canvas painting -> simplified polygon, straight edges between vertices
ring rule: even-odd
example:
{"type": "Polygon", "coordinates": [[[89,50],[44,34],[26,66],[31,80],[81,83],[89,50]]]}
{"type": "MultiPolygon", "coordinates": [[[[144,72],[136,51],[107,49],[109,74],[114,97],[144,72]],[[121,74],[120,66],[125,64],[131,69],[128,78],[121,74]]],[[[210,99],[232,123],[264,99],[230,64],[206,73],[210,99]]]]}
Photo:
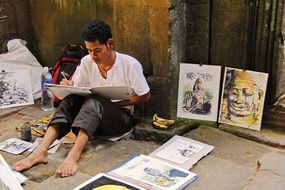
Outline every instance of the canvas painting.
{"type": "Polygon", "coordinates": [[[218,109],[219,92],[220,80],[221,66],[205,65],[194,64],[184,63],[180,63],[179,87],[178,92],[177,113],[177,117],[183,118],[204,120],[213,121],[217,121],[218,109]]]}
{"type": "Polygon", "coordinates": [[[267,73],[258,72],[238,69],[226,67],[224,77],[223,88],[220,107],[219,122],[232,125],[246,128],[256,130],[260,130],[261,123],[266,90],[268,75],[267,73]]]}
{"type": "Polygon", "coordinates": [[[30,75],[29,70],[5,70],[1,71],[0,72],[0,108],[6,108],[18,106],[22,106],[27,105],[34,104],[33,95],[30,78],[30,75]]]}

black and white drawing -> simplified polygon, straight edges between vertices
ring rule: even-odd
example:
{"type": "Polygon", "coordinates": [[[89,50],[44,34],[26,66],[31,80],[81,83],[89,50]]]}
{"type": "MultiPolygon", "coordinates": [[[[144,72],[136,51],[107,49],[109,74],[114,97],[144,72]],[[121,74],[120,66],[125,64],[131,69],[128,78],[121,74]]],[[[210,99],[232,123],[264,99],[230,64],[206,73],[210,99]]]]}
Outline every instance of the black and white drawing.
{"type": "Polygon", "coordinates": [[[20,154],[31,147],[33,144],[22,140],[20,139],[15,138],[11,138],[1,143],[0,144],[0,150],[1,150],[14,154],[20,154]]]}
{"type": "Polygon", "coordinates": [[[29,70],[3,70],[1,71],[0,72],[0,108],[6,108],[18,106],[29,105],[34,103],[29,72],[29,70]]]}

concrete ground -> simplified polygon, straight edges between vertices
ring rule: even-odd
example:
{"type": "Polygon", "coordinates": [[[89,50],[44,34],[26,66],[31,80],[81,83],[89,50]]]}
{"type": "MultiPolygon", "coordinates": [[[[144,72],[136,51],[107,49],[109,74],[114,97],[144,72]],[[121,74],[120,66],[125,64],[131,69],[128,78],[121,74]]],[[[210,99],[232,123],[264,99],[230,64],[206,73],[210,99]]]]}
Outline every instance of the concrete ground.
{"type": "MultiPolygon", "coordinates": [[[[160,146],[164,142],[172,136],[177,134],[209,144],[215,147],[212,152],[197,163],[190,171],[198,174],[199,178],[185,189],[199,190],[285,190],[285,133],[284,129],[280,129],[262,128],[261,132],[221,125],[217,126],[210,124],[198,124],[193,122],[181,127],[163,131],[152,128],[146,121],[137,126],[134,132],[118,141],[114,142],[98,139],[89,143],[81,158],[79,169],[75,176],[64,178],[55,177],[54,173],[57,167],[64,159],[72,145],[72,141],[66,137],[60,146],[57,152],[49,155],[49,163],[46,165],[38,165],[23,173],[29,178],[27,183],[22,187],[26,190],[63,190],[72,189],[93,176],[100,172],[107,172],[134,154],[149,154],[160,146]]],[[[8,139],[14,137],[20,138],[20,132],[15,131],[15,127],[20,126],[27,121],[35,121],[44,116],[52,114],[49,112],[43,112],[37,104],[32,106],[4,109],[0,109],[0,142],[8,139]]],[[[0,151],[5,160],[11,165],[17,161],[25,157],[27,153],[16,155],[0,151]]]]}

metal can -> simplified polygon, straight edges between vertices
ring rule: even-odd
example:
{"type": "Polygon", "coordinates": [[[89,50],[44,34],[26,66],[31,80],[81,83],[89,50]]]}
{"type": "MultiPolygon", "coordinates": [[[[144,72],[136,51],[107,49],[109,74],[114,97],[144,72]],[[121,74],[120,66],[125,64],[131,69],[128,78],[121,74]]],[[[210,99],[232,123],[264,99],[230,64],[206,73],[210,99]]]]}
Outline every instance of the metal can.
{"type": "Polygon", "coordinates": [[[21,138],[22,140],[30,142],[31,140],[31,126],[26,126],[22,128],[21,133],[21,138]]]}

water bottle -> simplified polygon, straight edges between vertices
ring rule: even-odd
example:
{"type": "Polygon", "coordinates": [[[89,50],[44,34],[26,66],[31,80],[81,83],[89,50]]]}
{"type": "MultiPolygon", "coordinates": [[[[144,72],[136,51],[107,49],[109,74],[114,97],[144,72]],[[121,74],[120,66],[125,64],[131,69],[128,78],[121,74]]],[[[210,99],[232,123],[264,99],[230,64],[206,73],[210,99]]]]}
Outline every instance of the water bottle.
{"type": "Polygon", "coordinates": [[[48,88],[47,84],[51,83],[52,81],[52,76],[48,69],[48,67],[44,67],[44,69],[41,78],[41,104],[42,110],[47,111],[52,111],[54,108],[54,102],[53,95],[52,91],[48,88]]]}

